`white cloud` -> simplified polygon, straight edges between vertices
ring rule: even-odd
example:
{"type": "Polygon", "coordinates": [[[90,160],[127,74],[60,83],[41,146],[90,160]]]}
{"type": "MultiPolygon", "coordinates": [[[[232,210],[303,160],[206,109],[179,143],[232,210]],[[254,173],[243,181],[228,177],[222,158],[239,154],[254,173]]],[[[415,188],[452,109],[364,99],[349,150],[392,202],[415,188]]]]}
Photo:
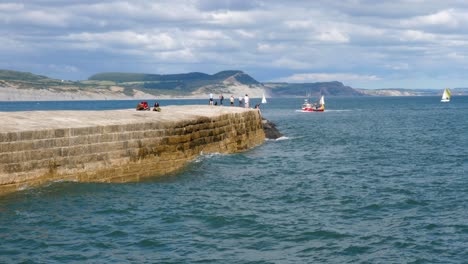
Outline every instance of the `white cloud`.
{"type": "Polygon", "coordinates": [[[27,11],[22,12],[5,14],[4,17],[8,22],[13,24],[17,23],[37,26],[42,26],[54,28],[63,28],[67,27],[72,19],[70,15],[66,13],[54,12],[42,10],[33,10],[27,11]]]}
{"type": "Polygon", "coordinates": [[[225,11],[223,12],[217,12],[211,13],[206,17],[209,18],[206,23],[212,24],[228,26],[239,25],[245,25],[254,24],[255,22],[255,18],[249,13],[234,11],[236,12],[230,11],[225,11]]]}
{"type": "Polygon", "coordinates": [[[336,29],[331,29],[333,30],[325,31],[320,33],[317,38],[321,41],[327,42],[338,43],[346,43],[350,41],[350,40],[346,33],[336,29]]]}
{"type": "Polygon", "coordinates": [[[158,59],[162,61],[172,61],[177,60],[183,62],[188,62],[192,63],[197,61],[197,57],[195,55],[190,49],[186,48],[186,49],[177,50],[173,51],[166,51],[158,52],[153,54],[155,59],[158,59]]]}
{"type": "Polygon", "coordinates": [[[212,41],[215,41],[221,39],[226,39],[227,37],[222,31],[218,30],[209,30],[195,29],[197,30],[189,31],[185,31],[184,33],[189,35],[191,39],[214,40],[212,41]]]}
{"type": "Polygon", "coordinates": [[[0,12],[10,12],[19,11],[23,9],[24,8],[24,4],[16,3],[0,3],[0,12]]]}
{"type": "Polygon", "coordinates": [[[250,31],[241,29],[238,29],[234,31],[238,35],[241,37],[246,38],[254,39],[257,36],[255,32],[250,31]]]}
{"type": "Polygon", "coordinates": [[[455,27],[459,25],[458,16],[454,9],[447,9],[449,10],[444,10],[431,14],[422,16],[418,16],[407,20],[404,20],[400,23],[404,26],[417,27],[432,25],[441,25],[451,27],[455,27]]]}
{"type": "Polygon", "coordinates": [[[263,53],[271,53],[276,54],[279,52],[286,52],[290,50],[290,46],[284,45],[285,44],[267,43],[257,43],[257,51],[263,53]]]}
{"type": "Polygon", "coordinates": [[[451,53],[447,54],[447,57],[450,59],[463,61],[465,60],[467,56],[466,56],[462,54],[460,54],[456,52],[449,52],[451,53]]]}
{"type": "Polygon", "coordinates": [[[440,41],[442,40],[439,38],[434,34],[426,33],[421,31],[415,30],[405,30],[407,31],[403,31],[399,38],[401,42],[402,41],[421,41],[432,42],[437,40],[440,41]]]}
{"type": "Polygon", "coordinates": [[[309,20],[290,20],[284,22],[285,26],[290,29],[297,30],[308,29],[312,28],[314,24],[313,21],[309,20]]]}
{"type": "MultiPolygon", "coordinates": [[[[121,71],[127,65],[132,65],[132,69],[148,72],[159,69],[210,72],[232,68],[243,70],[250,69],[262,76],[260,81],[273,80],[292,72],[307,72],[286,77],[295,81],[329,80],[382,83],[397,73],[408,81],[415,76],[415,70],[428,73],[422,76],[432,76],[435,72],[441,75],[453,72],[460,76],[466,74],[466,58],[468,51],[468,2],[453,0],[442,1],[428,0],[363,1],[359,0],[330,1],[324,0],[309,1],[297,0],[286,2],[278,0],[230,1],[200,0],[136,0],[132,1],[82,0],[25,0],[19,1],[7,0],[0,3],[0,53],[11,61],[15,58],[17,65],[42,65],[44,69],[48,69],[47,65],[66,65],[64,54],[72,59],[80,75],[106,70],[121,71]]],[[[67,78],[78,72],[70,70],[67,78]]]]}
{"type": "Polygon", "coordinates": [[[302,61],[288,58],[280,58],[272,62],[272,65],[279,68],[296,69],[306,69],[311,66],[309,64],[302,61]]]}
{"type": "Polygon", "coordinates": [[[385,65],[385,67],[391,69],[391,70],[400,71],[409,70],[410,68],[410,67],[408,63],[395,63],[393,64],[389,64],[385,65]]]}
{"type": "MultiPolygon", "coordinates": [[[[140,33],[129,31],[124,31],[118,32],[92,33],[88,33],[88,32],[76,34],[71,34],[63,38],[65,40],[72,41],[76,43],[91,44],[97,44],[90,47],[94,47],[111,48],[117,46],[130,46],[136,48],[144,48],[150,50],[161,50],[174,49],[179,46],[177,41],[168,33],[166,32],[140,33]]],[[[82,47],[87,47],[86,45],[82,47]]]]}
{"type": "Polygon", "coordinates": [[[288,77],[282,78],[279,80],[289,82],[318,82],[339,81],[377,81],[381,79],[374,75],[361,75],[349,73],[301,73],[299,74],[294,74],[288,77]]]}

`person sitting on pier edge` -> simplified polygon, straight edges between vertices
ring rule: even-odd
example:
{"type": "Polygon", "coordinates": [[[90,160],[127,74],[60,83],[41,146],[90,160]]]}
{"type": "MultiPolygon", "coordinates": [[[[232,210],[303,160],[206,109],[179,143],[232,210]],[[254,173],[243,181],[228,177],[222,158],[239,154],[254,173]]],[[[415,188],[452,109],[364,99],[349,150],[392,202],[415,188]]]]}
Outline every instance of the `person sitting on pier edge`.
{"type": "Polygon", "coordinates": [[[153,111],[155,111],[160,112],[161,110],[161,109],[158,102],[155,102],[153,109],[153,111]]]}
{"type": "Polygon", "coordinates": [[[150,110],[150,109],[147,102],[145,101],[143,101],[139,103],[136,108],[137,111],[146,110],[150,110]]]}

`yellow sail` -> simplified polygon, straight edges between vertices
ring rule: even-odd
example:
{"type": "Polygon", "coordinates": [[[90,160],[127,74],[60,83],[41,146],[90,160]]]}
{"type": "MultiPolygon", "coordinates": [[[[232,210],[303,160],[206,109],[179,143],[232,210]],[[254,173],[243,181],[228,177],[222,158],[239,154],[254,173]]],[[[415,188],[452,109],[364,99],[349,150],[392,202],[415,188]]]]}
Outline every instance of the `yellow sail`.
{"type": "Polygon", "coordinates": [[[442,94],[441,102],[449,102],[451,97],[451,93],[449,88],[446,88],[444,91],[443,96],[442,94]]]}

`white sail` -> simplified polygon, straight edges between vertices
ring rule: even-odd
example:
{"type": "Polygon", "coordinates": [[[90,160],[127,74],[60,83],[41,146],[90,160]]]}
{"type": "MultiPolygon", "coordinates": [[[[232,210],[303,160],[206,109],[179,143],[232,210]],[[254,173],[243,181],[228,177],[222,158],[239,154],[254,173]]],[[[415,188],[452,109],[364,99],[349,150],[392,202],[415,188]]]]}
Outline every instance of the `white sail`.
{"type": "Polygon", "coordinates": [[[320,104],[321,105],[325,105],[324,96],[322,95],[320,99],[319,105],[320,104]]]}
{"type": "Polygon", "coordinates": [[[447,87],[444,91],[443,96],[442,94],[441,102],[449,102],[451,97],[451,93],[449,89],[447,87]]]}
{"type": "Polygon", "coordinates": [[[262,104],[266,104],[267,102],[264,92],[263,94],[262,101],[261,102],[262,104]]]}

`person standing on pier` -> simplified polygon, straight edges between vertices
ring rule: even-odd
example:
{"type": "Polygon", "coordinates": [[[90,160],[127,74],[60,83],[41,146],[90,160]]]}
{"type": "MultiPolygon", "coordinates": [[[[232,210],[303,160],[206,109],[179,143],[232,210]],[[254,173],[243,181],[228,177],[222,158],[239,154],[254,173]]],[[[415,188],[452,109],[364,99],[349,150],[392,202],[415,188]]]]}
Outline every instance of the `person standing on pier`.
{"type": "Polygon", "coordinates": [[[249,99],[248,94],[245,94],[244,101],[244,106],[245,108],[249,108],[249,99]]]}

